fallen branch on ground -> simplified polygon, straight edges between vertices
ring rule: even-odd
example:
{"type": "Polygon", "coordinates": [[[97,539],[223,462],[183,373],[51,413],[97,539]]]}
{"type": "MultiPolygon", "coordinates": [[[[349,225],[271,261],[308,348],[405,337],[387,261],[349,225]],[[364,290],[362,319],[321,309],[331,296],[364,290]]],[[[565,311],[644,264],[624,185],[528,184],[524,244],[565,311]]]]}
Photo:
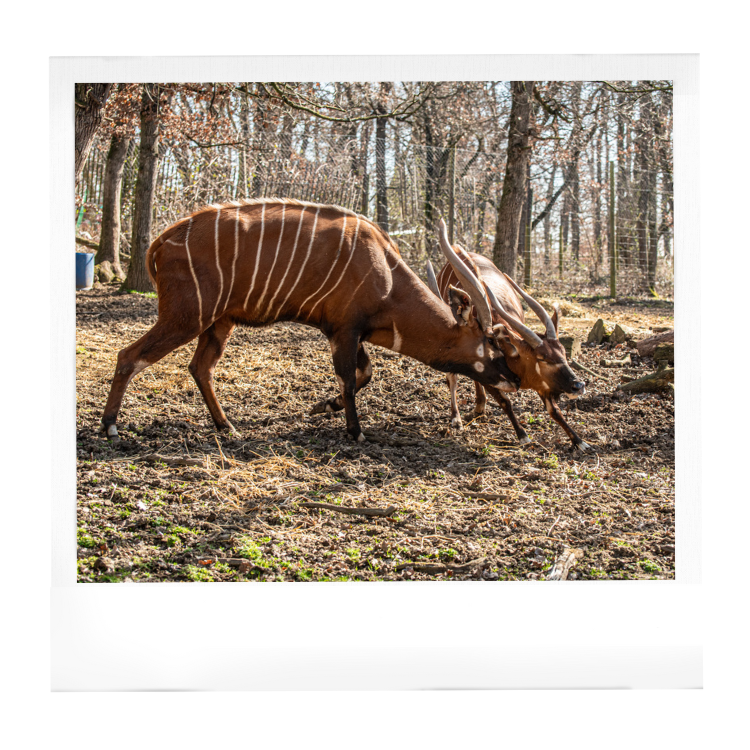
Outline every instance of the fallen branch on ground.
{"type": "Polygon", "coordinates": [[[334,504],[314,502],[300,502],[298,507],[310,508],[325,509],[347,514],[352,514],[370,516],[381,516],[388,517],[394,514],[398,509],[394,506],[389,506],[385,509],[381,508],[372,508],[344,506],[334,504]]]}
{"type": "Polygon", "coordinates": [[[674,368],[665,368],[638,379],[619,385],[616,389],[631,393],[648,393],[669,390],[674,390],[674,368]]]}
{"type": "Polygon", "coordinates": [[[565,548],[554,564],[552,568],[547,576],[547,580],[566,580],[571,569],[579,559],[583,557],[584,552],[580,549],[565,548]]]}
{"type": "Polygon", "coordinates": [[[399,564],[394,567],[394,571],[400,571],[411,567],[415,572],[430,573],[442,573],[450,571],[455,572],[462,572],[470,569],[483,562],[487,558],[483,557],[474,560],[467,563],[454,565],[441,563],[420,563],[408,562],[399,564]]]}
{"type": "Polygon", "coordinates": [[[204,468],[206,464],[204,459],[197,459],[182,457],[170,457],[155,453],[129,459],[135,461],[144,461],[153,463],[157,462],[172,466],[196,466],[204,468]]]}
{"type": "Polygon", "coordinates": [[[600,365],[604,367],[624,367],[632,364],[631,359],[629,354],[622,359],[614,359],[602,358],[600,361],[600,365]]]}
{"type": "Polygon", "coordinates": [[[570,366],[578,370],[586,373],[596,378],[600,379],[604,379],[602,376],[594,372],[577,361],[578,360],[570,359],[569,362],[570,366]]]}
{"type": "Polygon", "coordinates": [[[99,243],[94,242],[80,237],[76,237],[76,244],[84,246],[93,250],[98,251],[99,249],[99,243]]]}
{"type": "Polygon", "coordinates": [[[468,497],[492,501],[514,502],[516,498],[513,498],[508,495],[495,493],[472,491],[461,491],[461,493],[464,497],[468,497]]]}
{"type": "Polygon", "coordinates": [[[640,357],[641,356],[649,356],[653,354],[657,346],[663,343],[674,342],[674,330],[670,330],[634,343],[640,357]]]}

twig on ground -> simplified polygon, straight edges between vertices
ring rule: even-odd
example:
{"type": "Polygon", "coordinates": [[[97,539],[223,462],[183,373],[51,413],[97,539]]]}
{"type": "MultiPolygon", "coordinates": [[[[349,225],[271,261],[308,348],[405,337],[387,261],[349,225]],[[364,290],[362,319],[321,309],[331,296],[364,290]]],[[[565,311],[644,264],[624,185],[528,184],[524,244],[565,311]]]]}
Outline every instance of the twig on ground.
{"type": "Polygon", "coordinates": [[[144,461],[152,463],[163,463],[170,466],[195,466],[205,468],[206,464],[205,460],[181,457],[172,457],[154,453],[139,457],[134,457],[129,460],[136,461],[144,461]]]}
{"type": "Polygon", "coordinates": [[[571,359],[569,362],[570,366],[580,371],[582,371],[596,378],[604,380],[603,376],[600,375],[594,372],[577,361],[578,360],[571,359]]]}
{"type": "Polygon", "coordinates": [[[556,525],[560,519],[562,515],[558,515],[558,516],[553,523],[547,532],[546,536],[550,536],[549,535],[556,525]]]}
{"type": "Polygon", "coordinates": [[[412,568],[415,572],[432,573],[439,573],[451,571],[454,572],[460,572],[468,570],[483,562],[486,558],[482,557],[463,564],[427,563],[417,563],[411,562],[401,563],[393,567],[396,572],[408,568],[412,568]]]}
{"type": "Polygon", "coordinates": [[[502,494],[465,490],[461,491],[462,496],[491,501],[513,502],[517,499],[506,494],[502,494]]]}
{"type": "Polygon", "coordinates": [[[333,504],[316,502],[303,502],[298,503],[299,507],[310,508],[325,509],[347,514],[373,516],[380,516],[389,517],[394,514],[398,509],[394,506],[389,506],[385,509],[381,508],[374,508],[343,506],[333,504]]]}

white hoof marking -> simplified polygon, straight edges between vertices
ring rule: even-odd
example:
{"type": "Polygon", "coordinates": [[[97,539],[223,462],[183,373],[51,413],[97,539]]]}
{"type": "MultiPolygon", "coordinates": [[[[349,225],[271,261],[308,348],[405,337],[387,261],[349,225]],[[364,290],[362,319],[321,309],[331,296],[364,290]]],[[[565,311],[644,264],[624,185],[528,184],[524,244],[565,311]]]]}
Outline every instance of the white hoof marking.
{"type": "Polygon", "coordinates": [[[330,412],[334,411],[329,403],[326,403],[325,407],[325,411],[330,413],[330,412]]]}
{"type": "Polygon", "coordinates": [[[361,443],[366,441],[366,439],[363,433],[360,433],[358,437],[357,436],[357,441],[361,443]]]}
{"type": "Polygon", "coordinates": [[[527,435],[519,440],[519,443],[523,445],[526,444],[528,444],[532,442],[530,438],[527,435]]]}
{"type": "Polygon", "coordinates": [[[108,437],[117,437],[118,435],[118,431],[116,425],[112,424],[107,429],[107,433],[108,437]]]}
{"type": "Polygon", "coordinates": [[[585,453],[593,450],[591,446],[585,442],[582,442],[576,446],[578,450],[585,453]]]}

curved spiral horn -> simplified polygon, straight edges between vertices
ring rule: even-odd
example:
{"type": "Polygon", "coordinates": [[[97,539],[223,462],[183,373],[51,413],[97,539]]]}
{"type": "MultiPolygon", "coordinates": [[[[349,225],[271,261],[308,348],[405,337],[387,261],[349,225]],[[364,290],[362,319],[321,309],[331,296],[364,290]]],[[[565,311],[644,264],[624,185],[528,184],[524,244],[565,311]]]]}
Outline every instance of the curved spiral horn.
{"type": "Polygon", "coordinates": [[[488,285],[486,285],[486,291],[493,309],[502,319],[507,325],[515,331],[534,349],[542,344],[542,339],[533,331],[506,311],[498,300],[494,293],[488,285]]]}
{"type": "Polygon", "coordinates": [[[435,295],[439,298],[441,297],[438,285],[434,271],[433,266],[428,258],[426,266],[427,278],[427,282],[428,286],[435,295]]]}
{"type": "Polygon", "coordinates": [[[545,324],[547,338],[553,340],[557,339],[557,333],[554,325],[550,317],[539,302],[522,290],[510,276],[503,274],[518,294],[523,298],[541,321],[545,324]]]}
{"type": "Polygon", "coordinates": [[[459,257],[451,247],[448,238],[445,222],[441,219],[438,225],[438,235],[442,252],[446,257],[470,298],[477,312],[477,317],[482,329],[486,331],[492,328],[492,317],[489,303],[485,292],[474,274],[459,257]]]}

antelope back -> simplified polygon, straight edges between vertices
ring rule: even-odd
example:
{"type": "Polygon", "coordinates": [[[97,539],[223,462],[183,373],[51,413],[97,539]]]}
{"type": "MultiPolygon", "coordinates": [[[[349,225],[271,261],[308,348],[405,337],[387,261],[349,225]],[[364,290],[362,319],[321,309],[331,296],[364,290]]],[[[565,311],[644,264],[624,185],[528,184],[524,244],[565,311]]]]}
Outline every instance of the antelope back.
{"type": "Polygon", "coordinates": [[[366,316],[390,292],[392,267],[399,261],[398,251],[386,234],[368,220],[344,208],[280,199],[264,199],[205,207],[168,228],[150,247],[147,265],[159,292],[160,315],[176,314],[202,331],[224,314],[244,324],[263,325],[280,320],[296,320],[323,327],[349,315],[356,299],[355,315],[366,316]]]}

